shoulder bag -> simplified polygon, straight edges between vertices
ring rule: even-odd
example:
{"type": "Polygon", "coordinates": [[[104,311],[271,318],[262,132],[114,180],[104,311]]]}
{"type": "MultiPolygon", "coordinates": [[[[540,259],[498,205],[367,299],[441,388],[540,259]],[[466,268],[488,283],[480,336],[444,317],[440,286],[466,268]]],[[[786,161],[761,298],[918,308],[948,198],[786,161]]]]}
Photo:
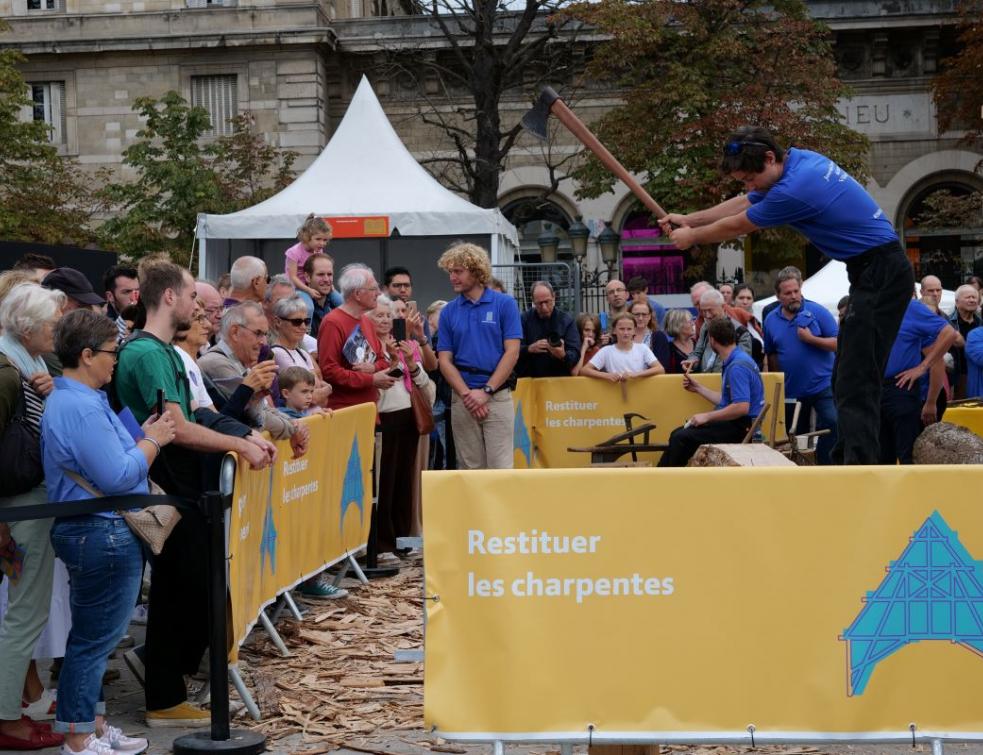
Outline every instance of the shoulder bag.
{"type": "MultiPolygon", "coordinates": [[[[161,505],[152,505],[138,511],[116,511],[121,515],[135,535],[148,546],[154,555],[160,555],[167,539],[181,518],[181,514],[173,505],[163,504],[161,505]]],[[[77,484],[96,498],[106,496],[78,474],[63,468],[64,473],[77,484]]],[[[151,495],[163,494],[163,490],[152,481],[149,481],[151,495]]]]}
{"type": "MultiPolygon", "coordinates": [[[[0,436],[0,489],[5,497],[23,494],[37,487],[44,480],[44,474],[39,434],[27,421],[23,383],[17,372],[18,394],[14,410],[0,436]]],[[[12,365],[6,365],[11,369],[16,370],[12,365]]]]}

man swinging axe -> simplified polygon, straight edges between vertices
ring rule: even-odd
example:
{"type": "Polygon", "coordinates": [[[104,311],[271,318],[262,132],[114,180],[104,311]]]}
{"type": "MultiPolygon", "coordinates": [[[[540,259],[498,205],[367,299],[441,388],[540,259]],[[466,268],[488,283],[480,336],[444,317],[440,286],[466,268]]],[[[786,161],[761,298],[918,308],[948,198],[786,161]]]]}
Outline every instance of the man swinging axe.
{"type": "Polygon", "coordinates": [[[846,262],[850,283],[849,307],[841,323],[833,379],[833,389],[838,415],[838,440],[831,453],[834,464],[878,464],[882,375],[913,290],[913,271],[891,222],[861,185],[825,155],[798,148],[782,149],[767,129],[747,126],[732,133],[725,143],[719,170],[744,184],[746,193],[692,214],[670,213],[658,221],[678,248],[725,241],[764,228],[788,225],[796,229],[828,257],[846,262]]]}

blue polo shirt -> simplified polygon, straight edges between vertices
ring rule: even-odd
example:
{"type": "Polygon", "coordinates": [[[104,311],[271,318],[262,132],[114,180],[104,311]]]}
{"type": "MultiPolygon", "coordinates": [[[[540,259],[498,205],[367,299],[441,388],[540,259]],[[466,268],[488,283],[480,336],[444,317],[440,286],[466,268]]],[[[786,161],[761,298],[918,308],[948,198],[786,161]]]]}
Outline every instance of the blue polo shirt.
{"type": "Polygon", "coordinates": [[[749,402],[749,418],[756,418],[764,406],[764,394],[763,383],[757,366],[751,357],[742,348],[735,348],[724,363],[723,368],[721,388],[721,401],[716,405],[715,409],[722,409],[733,403],[749,402]]]}
{"type": "Polygon", "coordinates": [[[462,294],[448,303],[440,313],[438,351],[452,353],[454,363],[469,388],[479,388],[485,385],[504,354],[504,341],[509,339],[522,340],[522,327],[518,306],[514,298],[486,287],[478,300],[473,302],[462,294]]]}
{"type": "Polygon", "coordinates": [[[884,374],[885,379],[892,378],[906,370],[917,366],[923,359],[922,350],[932,344],[948,323],[944,318],[936,314],[919,301],[910,300],[889,356],[884,374]]]}
{"type": "Polygon", "coordinates": [[[898,241],[898,237],[890,221],[874,200],[861,185],[828,157],[811,151],[793,148],[787,150],[782,177],[765,192],[751,191],[747,196],[752,205],[747,211],[748,220],[761,228],[789,225],[805,235],[818,249],[831,258],[845,261],[879,245],[898,241]]]}
{"type": "Polygon", "coordinates": [[[834,337],[838,335],[838,324],[826,308],[810,300],[803,300],[802,309],[790,320],[780,306],[774,309],[764,320],[764,349],[766,354],[777,354],[786,381],[785,396],[790,399],[817,395],[830,387],[835,353],[803,342],[798,335],[798,327],[805,327],[814,335],[820,337],[834,337]]]}

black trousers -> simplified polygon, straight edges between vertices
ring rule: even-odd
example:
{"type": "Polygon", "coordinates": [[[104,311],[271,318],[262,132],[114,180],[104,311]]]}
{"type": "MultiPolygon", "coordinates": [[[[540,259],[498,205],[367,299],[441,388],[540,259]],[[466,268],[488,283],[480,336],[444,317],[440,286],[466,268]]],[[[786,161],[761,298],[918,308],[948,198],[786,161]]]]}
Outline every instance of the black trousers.
{"type": "Polygon", "coordinates": [[[914,279],[911,265],[899,243],[893,242],[869,250],[847,262],[850,284],[850,303],[840,327],[833,378],[833,389],[838,415],[838,438],[831,455],[834,464],[877,464],[881,458],[879,447],[882,382],[887,360],[914,289],[914,279]]]}
{"type": "Polygon", "coordinates": [[[893,380],[886,380],[882,389],[880,427],[880,463],[893,465],[899,461],[903,464],[913,464],[913,445],[923,428],[921,417],[922,402],[917,382],[911,389],[903,390],[896,387],[893,380]]]}
{"type": "Polygon", "coordinates": [[[195,674],[208,644],[208,546],[206,526],[199,512],[182,512],[182,518],[168,538],[160,555],[152,558],[152,568],[145,655],[146,709],[150,711],[166,709],[185,702],[187,698],[183,674],[195,674]]]}
{"type": "Polygon", "coordinates": [[[410,536],[412,527],[412,503],[413,477],[420,434],[417,430],[412,409],[380,413],[381,435],[381,451],[380,456],[378,502],[371,526],[375,532],[378,553],[394,552],[396,546],[396,538],[410,536]]]}
{"type": "Polygon", "coordinates": [[[658,467],[685,467],[700,445],[715,443],[738,443],[743,440],[751,424],[751,419],[747,417],[737,419],[711,423],[698,427],[679,427],[670,434],[669,447],[663,454],[659,462],[658,467]]]}

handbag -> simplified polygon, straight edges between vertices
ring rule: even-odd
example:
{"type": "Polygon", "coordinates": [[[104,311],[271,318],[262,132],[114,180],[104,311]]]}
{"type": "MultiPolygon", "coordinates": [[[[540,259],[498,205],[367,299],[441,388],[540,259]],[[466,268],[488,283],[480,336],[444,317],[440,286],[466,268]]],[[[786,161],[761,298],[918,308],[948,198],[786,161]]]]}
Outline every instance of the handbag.
{"type": "Polygon", "coordinates": [[[24,389],[18,373],[19,392],[17,402],[5,428],[0,436],[0,489],[6,497],[25,493],[40,485],[44,478],[44,474],[39,434],[29,423],[27,419],[24,389]]]}
{"type": "Polygon", "coordinates": [[[410,401],[414,419],[417,430],[420,435],[429,435],[435,428],[432,406],[421,388],[415,383],[411,381],[410,401]]]}
{"type": "MultiPolygon", "coordinates": [[[[117,511],[123,518],[134,534],[149,547],[154,556],[160,555],[167,539],[181,519],[181,514],[173,505],[152,505],[137,511],[117,511]]],[[[79,475],[69,470],[63,468],[64,473],[81,487],[95,497],[105,497],[105,495],[79,475]]],[[[149,481],[151,495],[159,495],[165,493],[155,482],[149,481]]]]}

